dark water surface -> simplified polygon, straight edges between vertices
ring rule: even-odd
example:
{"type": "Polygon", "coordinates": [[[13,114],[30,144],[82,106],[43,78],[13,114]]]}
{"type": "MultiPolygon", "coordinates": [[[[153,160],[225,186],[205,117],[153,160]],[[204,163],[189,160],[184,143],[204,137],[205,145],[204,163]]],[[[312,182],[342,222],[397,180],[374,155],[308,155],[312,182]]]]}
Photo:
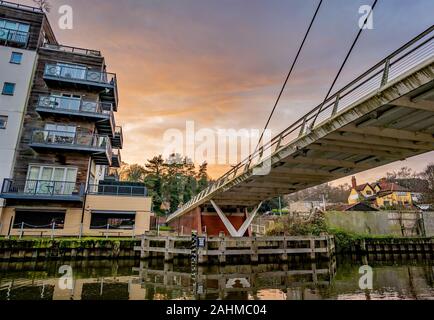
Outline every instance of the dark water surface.
{"type": "Polygon", "coordinates": [[[189,260],[179,261],[175,264],[165,264],[161,261],[140,262],[131,260],[107,261],[46,262],[10,263],[0,263],[0,300],[110,300],[223,299],[259,300],[268,299],[308,300],[317,299],[355,299],[360,300],[373,299],[434,299],[434,265],[432,260],[412,256],[405,259],[382,260],[370,258],[369,264],[373,269],[373,290],[362,290],[359,286],[359,269],[363,264],[361,258],[339,257],[328,262],[285,264],[269,264],[230,266],[221,267],[217,266],[199,267],[193,277],[189,260]],[[72,271],[72,277],[68,278],[62,277],[66,269],[72,271]],[[63,265],[63,273],[58,272],[63,265]]]}

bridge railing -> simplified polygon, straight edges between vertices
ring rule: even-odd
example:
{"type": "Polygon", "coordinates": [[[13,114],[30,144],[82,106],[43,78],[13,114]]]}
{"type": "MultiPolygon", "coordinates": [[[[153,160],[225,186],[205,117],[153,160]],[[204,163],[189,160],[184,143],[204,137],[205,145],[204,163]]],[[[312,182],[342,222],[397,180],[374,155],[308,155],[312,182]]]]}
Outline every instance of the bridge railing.
{"type": "Polygon", "coordinates": [[[320,125],[325,121],[330,119],[340,112],[346,109],[361,99],[385,86],[391,81],[402,75],[419,64],[431,58],[434,54],[434,25],[433,25],[416,37],[378,63],[334,94],[325,101],[310,111],[292,124],[269,142],[259,148],[247,158],[234,167],[178,210],[173,216],[199,201],[229,181],[247,172],[273,154],[281,150],[297,139],[309,133],[320,125]]]}

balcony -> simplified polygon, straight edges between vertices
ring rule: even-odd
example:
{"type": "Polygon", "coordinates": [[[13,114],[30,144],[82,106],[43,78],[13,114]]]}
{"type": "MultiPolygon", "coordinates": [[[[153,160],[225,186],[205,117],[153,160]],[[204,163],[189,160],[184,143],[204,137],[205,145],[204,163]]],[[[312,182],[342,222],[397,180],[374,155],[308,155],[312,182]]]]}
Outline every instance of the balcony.
{"type": "Polygon", "coordinates": [[[75,182],[55,181],[33,180],[19,180],[5,179],[3,183],[0,195],[0,198],[6,199],[27,200],[59,201],[82,202],[85,190],[84,185],[75,182]]]}
{"type": "Polygon", "coordinates": [[[46,64],[44,72],[44,79],[48,85],[63,88],[75,89],[93,91],[99,91],[101,101],[111,103],[113,104],[114,111],[117,111],[118,98],[117,85],[117,80],[115,74],[88,69],[83,67],[65,66],[54,64],[46,64]]]}
{"type": "Polygon", "coordinates": [[[2,44],[6,46],[21,47],[23,48],[27,47],[28,42],[29,38],[29,33],[10,29],[4,27],[0,27],[0,44],[2,44]]]}
{"type": "Polygon", "coordinates": [[[100,134],[109,136],[110,138],[114,138],[116,125],[115,124],[115,119],[113,109],[113,105],[109,103],[82,100],[66,97],[45,96],[41,96],[38,101],[36,110],[41,117],[56,115],[62,116],[66,116],[77,119],[85,119],[95,121],[97,129],[100,134]]]}
{"type": "Polygon", "coordinates": [[[97,50],[86,49],[82,48],[74,47],[63,45],[51,44],[48,43],[44,44],[42,48],[50,50],[68,53],[98,57],[102,57],[101,52],[97,50]]]}
{"type": "Polygon", "coordinates": [[[147,188],[143,185],[132,185],[125,183],[119,182],[112,184],[106,184],[102,183],[97,185],[89,185],[87,191],[89,195],[116,196],[133,197],[147,197],[148,193],[147,188]]]}
{"type": "Polygon", "coordinates": [[[123,131],[122,127],[118,126],[115,129],[115,133],[113,138],[112,141],[112,146],[115,148],[122,149],[123,147],[123,131]]]}
{"type": "Polygon", "coordinates": [[[35,130],[33,133],[30,144],[31,148],[38,152],[43,151],[55,151],[78,152],[91,155],[97,165],[106,165],[111,166],[112,158],[112,146],[109,138],[110,137],[92,134],[56,131],[42,130],[35,130]]]}
{"type": "Polygon", "coordinates": [[[120,168],[122,163],[120,151],[118,149],[117,151],[113,151],[112,158],[112,163],[111,167],[116,168],[120,168]]]}

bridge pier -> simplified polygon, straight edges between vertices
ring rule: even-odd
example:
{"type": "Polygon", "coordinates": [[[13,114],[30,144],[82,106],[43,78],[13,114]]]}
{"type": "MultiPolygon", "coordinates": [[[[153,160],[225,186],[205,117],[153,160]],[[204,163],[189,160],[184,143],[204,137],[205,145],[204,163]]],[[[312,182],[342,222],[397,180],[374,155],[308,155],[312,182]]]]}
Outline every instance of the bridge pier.
{"type": "Polygon", "coordinates": [[[217,207],[221,212],[221,213],[209,211],[205,208],[201,207],[197,207],[184,215],[170,222],[169,225],[180,235],[185,235],[190,234],[192,230],[196,230],[200,236],[206,235],[209,236],[219,236],[223,234],[226,236],[240,237],[245,236],[251,236],[250,226],[259,208],[259,207],[249,215],[246,208],[237,208],[235,209],[222,211],[217,207]]]}

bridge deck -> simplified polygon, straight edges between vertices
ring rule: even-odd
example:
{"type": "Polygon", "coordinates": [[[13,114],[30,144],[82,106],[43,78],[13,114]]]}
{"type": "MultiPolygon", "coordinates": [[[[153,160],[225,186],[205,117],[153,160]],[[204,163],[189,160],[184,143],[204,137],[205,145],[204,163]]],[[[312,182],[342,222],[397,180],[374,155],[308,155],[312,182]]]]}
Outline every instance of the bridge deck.
{"type": "Polygon", "coordinates": [[[169,222],[212,200],[222,207],[252,207],[267,199],[301,190],[367,170],[434,150],[434,25],[338,92],[323,105],[318,106],[234,168],[169,217],[169,222]]]}

